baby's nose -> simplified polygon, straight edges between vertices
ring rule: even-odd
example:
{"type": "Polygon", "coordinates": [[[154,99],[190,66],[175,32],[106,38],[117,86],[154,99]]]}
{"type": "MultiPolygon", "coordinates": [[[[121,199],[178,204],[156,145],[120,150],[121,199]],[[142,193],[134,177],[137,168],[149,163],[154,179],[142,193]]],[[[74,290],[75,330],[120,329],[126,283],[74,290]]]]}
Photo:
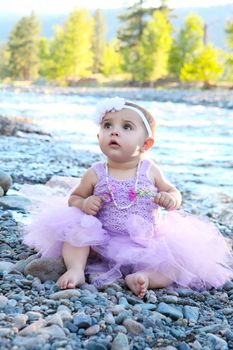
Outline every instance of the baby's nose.
{"type": "Polygon", "coordinates": [[[119,134],[117,130],[118,129],[115,129],[111,131],[111,135],[114,136],[118,136],[119,134]]]}

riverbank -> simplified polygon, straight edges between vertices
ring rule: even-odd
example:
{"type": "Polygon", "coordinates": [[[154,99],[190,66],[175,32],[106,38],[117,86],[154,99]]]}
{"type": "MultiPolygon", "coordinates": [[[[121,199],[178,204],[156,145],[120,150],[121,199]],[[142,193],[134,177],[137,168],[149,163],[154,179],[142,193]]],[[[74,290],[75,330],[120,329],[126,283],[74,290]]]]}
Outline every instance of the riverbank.
{"type": "MultiPolygon", "coordinates": [[[[127,289],[122,281],[118,284],[113,284],[99,290],[88,284],[70,291],[59,291],[54,281],[41,282],[38,278],[23,275],[24,270],[29,261],[35,258],[35,252],[23,244],[18,222],[27,217],[27,201],[17,193],[22,184],[45,184],[53,175],[79,177],[94,162],[100,160],[100,154],[89,150],[82,150],[72,147],[66,140],[55,138],[51,135],[38,131],[38,126],[26,128],[20,119],[21,124],[14,128],[8,127],[12,134],[0,137],[0,167],[13,177],[13,185],[7,196],[0,198],[0,295],[0,348],[6,350],[77,350],[81,349],[94,350],[202,350],[233,349],[233,322],[232,318],[233,298],[233,282],[228,282],[223,287],[202,292],[183,288],[167,288],[149,291],[143,300],[136,297],[127,289]]],[[[193,189],[187,188],[185,181],[178,184],[179,174],[174,174],[174,179],[183,194],[183,209],[199,215],[205,215],[214,222],[231,245],[233,232],[232,200],[230,196],[220,194],[215,198],[208,199],[205,193],[196,194],[193,189]]],[[[130,90],[131,98],[141,98],[140,91],[130,90]]],[[[153,91],[142,93],[153,98],[153,91]]],[[[164,91],[161,91],[161,98],[168,98],[164,91]]],[[[206,168],[209,164],[202,164],[198,169],[206,168]]],[[[227,162],[225,170],[227,171],[231,165],[227,162]]],[[[110,91],[100,92],[109,96],[110,91]]],[[[69,93],[76,94],[78,90],[73,90],[69,93]]],[[[111,93],[120,95],[120,90],[111,93]]],[[[208,96],[211,101],[212,90],[208,96]]],[[[83,97],[88,92],[83,90],[83,97]]],[[[52,266],[57,266],[54,260],[52,266]]],[[[68,93],[66,88],[63,95],[68,93]]],[[[39,93],[47,94],[44,90],[39,93]]]]}
{"type": "Polygon", "coordinates": [[[167,89],[142,88],[126,87],[122,88],[116,87],[72,87],[36,86],[37,85],[19,86],[6,85],[2,84],[0,87],[0,91],[6,92],[10,91],[19,92],[33,92],[43,94],[62,94],[67,95],[74,94],[82,96],[86,96],[111,97],[116,96],[123,97],[127,99],[143,100],[163,102],[185,103],[193,105],[200,105],[217,107],[222,108],[233,109],[233,90],[224,88],[215,88],[207,90],[187,88],[188,89],[182,88],[178,89],[173,88],[167,89]]]}

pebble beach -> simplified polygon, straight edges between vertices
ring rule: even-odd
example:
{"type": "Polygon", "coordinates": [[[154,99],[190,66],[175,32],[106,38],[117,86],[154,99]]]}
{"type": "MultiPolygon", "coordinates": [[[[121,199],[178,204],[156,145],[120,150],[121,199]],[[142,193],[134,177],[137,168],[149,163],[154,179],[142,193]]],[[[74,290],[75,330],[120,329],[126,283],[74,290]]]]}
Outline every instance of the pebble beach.
{"type": "MultiPolygon", "coordinates": [[[[99,154],[88,150],[71,150],[70,145],[26,122],[0,113],[0,170],[12,175],[13,183],[6,195],[0,198],[0,349],[7,350],[70,350],[74,349],[101,350],[153,350],[157,349],[170,350],[218,350],[233,349],[233,281],[229,281],[221,288],[199,291],[174,286],[157,290],[149,290],[143,299],[136,297],[125,286],[123,280],[98,290],[89,282],[73,290],[59,290],[54,281],[41,279],[25,274],[26,265],[38,257],[34,251],[23,244],[20,229],[22,218],[27,218],[28,199],[18,194],[21,186],[26,183],[34,186],[46,184],[51,178],[80,177],[91,164],[100,159],[99,154]],[[9,117],[6,124],[5,117],[9,117]]],[[[190,105],[209,106],[233,110],[233,90],[186,90],[118,89],[105,90],[81,89],[63,89],[63,94],[94,94],[100,97],[123,96],[127,98],[155,100],[161,102],[184,103],[190,105]]],[[[226,192],[219,194],[216,201],[210,201],[191,192],[182,184],[180,188],[183,196],[183,209],[198,215],[204,215],[217,225],[231,249],[233,233],[233,197],[226,192]]],[[[44,89],[44,93],[49,94],[51,89],[44,89]]],[[[233,167],[233,163],[228,163],[229,169],[233,167]]],[[[233,130],[233,126],[229,124],[229,129],[233,130]]],[[[26,93],[32,88],[24,89],[26,93]]],[[[11,88],[4,86],[5,91],[11,88]]]]}

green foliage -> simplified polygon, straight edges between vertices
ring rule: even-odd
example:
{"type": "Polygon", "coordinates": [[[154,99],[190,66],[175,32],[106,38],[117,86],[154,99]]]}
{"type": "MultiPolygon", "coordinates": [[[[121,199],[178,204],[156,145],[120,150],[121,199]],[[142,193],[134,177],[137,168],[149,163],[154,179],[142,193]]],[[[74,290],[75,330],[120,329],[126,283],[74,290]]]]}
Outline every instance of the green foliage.
{"type": "Polygon", "coordinates": [[[74,9],[69,16],[64,26],[63,27],[57,26],[55,30],[55,35],[50,44],[50,50],[53,61],[53,67],[49,73],[49,78],[57,80],[74,81],[83,78],[88,77],[91,73],[93,61],[93,55],[91,50],[93,30],[93,20],[89,15],[87,11],[83,9],[74,9]]]}
{"type": "Polygon", "coordinates": [[[38,74],[39,64],[39,58],[38,45],[40,26],[38,21],[34,13],[32,13],[31,16],[20,19],[10,34],[9,40],[7,44],[9,51],[9,63],[8,68],[10,76],[16,79],[21,79],[26,80],[33,79],[37,78],[38,74]]]}
{"type": "Polygon", "coordinates": [[[151,20],[149,20],[144,29],[142,34],[141,41],[138,46],[138,51],[139,60],[135,63],[134,70],[134,75],[136,80],[144,82],[147,81],[153,81],[165,76],[168,72],[168,61],[169,53],[171,46],[172,42],[171,31],[171,26],[167,19],[166,14],[161,11],[155,11],[151,20]]]}
{"type": "Polygon", "coordinates": [[[145,6],[148,1],[144,0],[140,0],[135,2],[132,6],[128,7],[124,14],[118,16],[122,24],[118,31],[118,37],[119,41],[120,49],[123,59],[123,69],[127,72],[132,73],[133,80],[135,77],[134,75],[135,71],[135,65],[140,58],[138,50],[138,44],[141,40],[142,33],[146,25],[146,21],[151,13],[151,9],[146,9],[145,6]]]}
{"type": "Polygon", "coordinates": [[[50,73],[53,69],[54,61],[51,55],[50,48],[50,43],[48,39],[43,37],[42,37],[39,42],[39,52],[40,64],[39,73],[41,77],[45,77],[45,78],[50,76],[50,73]]]}
{"type": "Polygon", "coordinates": [[[184,81],[195,81],[204,82],[207,86],[211,82],[216,81],[222,74],[224,70],[223,64],[219,60],[219,51],[210,44],[204,47],[191,58],[188,63],[185,63],[181,69],[180,75],[180,79],[184,81]]]}
{"type": "Polygon", "coordinates": [[[101,67],[103,63],[103,58],[105,45],[106,39],[105,41],[106,29],[106,24],[105,19],[100,9],[97,9],[94,14],[93,19],[94,17],[94,28],[92,40],[93,61],[93,73],[98,73],[101,71],[101,67]]]}
{"type": "Polygon", "coordinates": [[[228,46],[232,52],[233,50],[233,20],[229,20],[226,24],[225,30],[226,34],[227,44],[228,42],[228,46]]]}
{"type": "Polygon", "coordinates": [[[184,24],[178,33],[177,37],[175,38],[171,49],[169,61],[170,72],[179,78],[181,70],[183,66],[191,61],[193,56],[195,56],[196,52],[200,51],[203,47],[204,25],[203,21],[199,15],[192,13],[186,17],[184,24]]]}
{"type": "Polygon", "coordinates": [[[5,44],[0,48],[0,78],[3,79],[4,79],[10,76],[9,67],[10,52],[9,51],[8,46],[9,45],[5,44]]]}
{"type": "Polygon", "coordinates": [[[226,60],[226,79],[232,82],[233,80],[233,20],[229,20],[226,24],[225,30],[226,34],[226,38],[228,45],[228,46],[231,51],[228,55],[228,56],[226,60]]]}
{"type": "Polygon", "coordinates": [[[118,42],[116,39],[111,42],[106,44],[104,50],[103,58],[103,62],[101,68],[101,70],[106,77],[110,77],[112,75],[120,74],[122,71],[121,67],[122,63],[122,57],[118,49],[118,42]]]}

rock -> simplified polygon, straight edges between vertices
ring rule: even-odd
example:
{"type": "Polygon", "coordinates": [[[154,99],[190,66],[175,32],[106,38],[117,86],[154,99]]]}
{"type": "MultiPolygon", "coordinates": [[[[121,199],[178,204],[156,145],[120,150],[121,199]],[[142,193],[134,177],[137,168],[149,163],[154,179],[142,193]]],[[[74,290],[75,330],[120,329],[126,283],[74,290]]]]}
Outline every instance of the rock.
{"type": "MultiPolygon", "coordinates": [[[[6,173],[5,172],[0,170],[0,187],[3,191],[3,194],[6,194],[8,190],[12,184],[12,180],[11,176],[6,173]]],[[[0,195],[1,197],[1,192],[0,195]]]]}
{"type": "Polygon", "coordinates": [[[10,262],[6,261],[0,261],[0,271],[3,272],[8,272],[12,271],[13,267],[14,269],[14,264],[10,262]]]}
{"type": "Polygon", "coordinates": [[[20,331],[19,334],[25,336],[32,335],[32,333],[37,333],[40,328],[44,327],[45,323],[45,320],[41,319],[39,319],[20,331]]]}
{"type": "Polygon", "coordinates": [[[0,295],[0,310],[3,309],[5,309],[3,308],[7,305],[8,301],[8,298],[6,296],[0,295]]]}
{"type": "Polygon", "coordinates": [[[24,274],[27,275],[31,275],[38,278],[43,282],[50,280],[56,282],[61,275],[66,271],[66,266],[65,268],[64,262],[62,258],[39,258],[41,259],[36,259],[28,263],[29,264],[25,267],[24,274]]]}
{"type": "Polygon", "coordinates": [[[25,327],[28,319],[28,316],[24,314],[17,314],[16,316],[15,314],[14,321],[14,327],[18,328],[19,330],[25,327]]]}
{"type": "Polygon", "coordinates": [[[89,350],[107,350],[107,347],[104,345],[97,342],[94,342],[92,341],[88,343],[86,349],[89,350]]]}
{"type": "Polygon", "coordinates": [[[57,325],[54,324],[48,327],[44,327],[39,329],[37,334],[46,334],[44,335],[49,336],[55,339],[56,338],[65,338],[66,336],[66,335],[63,329],[57,325]]]}
{"type": "Polygon", "coordinates": [[[1,197],[0,200],[0,206],[4,208],[2,209],[20,210],[27,211],[27,209],[31,203],[31,201],[25,197],[18,195],[6,195],[8,196],[1,197]]]}
{"type": "Polygon", "coordinates": [[[123,322],[123,326],[125,326],[129,332],[131,332],[133,334],[138,335],[144,332],[145,330],[145,329],[144,325],[134,320],[130,319],[125,319],[123,322]]]}
{"type": "Polygon", "coordinates": [[[183,318],[183,314],[180,309],[174,306],[169,305],[165,303],[161,302],[158,306],[157,311],[158,312],[175,320],[180,319],[178,318],[183,318]]]}
{"type": "Polygon", "coordinates": [[[79,290],[75,289],[68,289],[66,290],[58,291],[58,292],[51,294],[50,294],[49,298],[55,300],[66,299],[75,298],[79,298],[81,294],[79,290]]]}
{"type": "Polygon", "coordinates": [[[111,348],[111,350],[129,350],[129,344],[128,339],[126,335],[122,333],[118,333],[116,337],[114,338],[111,348]]]}
{"type": "Polygon", "coordinates": [[[45,319],[47,327],[49,325],[57,325],[62,328],[63,326],[63,322],[60,312],[59,314],[58,312],[53,315],[49,316],[45,319]]]}
{"type": "Polygon", "coordinates": [[[86,329],[84,333],[85,336],[92,336],[96,334],[100,331],[100,327],[97,323],[96,325],[91,326],[86,329]]]}
{"type": "Polygon", "coordinates": [[[86,313],[81,312],[74,314],[73,321],[74,325],[75,325],[80,328],[87,328],[92,326],[92,320],[90,316],[85,314],[86,313]]]}
{"type": "Polygon", "coordinates": [[[18,271],[22,273],[24,273],[26,267],[29,263],[37,258],[38,258],[38,254],[35,254],[30,256],[26,259],[25,259],[17,261],[14,267],[14,270],[18,271]]]}
{"type": "Polygon", "coordinates": [[[227,342],[223,339],[218,336],[213,334],[209,334],[208,337],[209,342],[211,346],[211,348],[224,350],[228,350],[229,349],[228,346],[227,342]]]}
{"type": "Polygon", "coordinates": [[[194,307],[186,305],[184,307],[184,316],[189,322],[190,323],[196,323],[198,319],[199,315],[199,309],[198,307],[194,307]]]}
{"type": "MultiPolygon", "coordinates": [[[[13,343],[17,348],[30,350],[34,348],[35,348],[35,336],[17,336],[13,341],[13,343]]],[[[46,336],[37,335],[36,340],[37,344],[41,344],[39,345],[42,346],[46,343],[47,343],[49,336],[45,337],[46,336]]]]}

